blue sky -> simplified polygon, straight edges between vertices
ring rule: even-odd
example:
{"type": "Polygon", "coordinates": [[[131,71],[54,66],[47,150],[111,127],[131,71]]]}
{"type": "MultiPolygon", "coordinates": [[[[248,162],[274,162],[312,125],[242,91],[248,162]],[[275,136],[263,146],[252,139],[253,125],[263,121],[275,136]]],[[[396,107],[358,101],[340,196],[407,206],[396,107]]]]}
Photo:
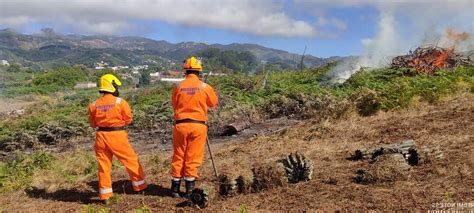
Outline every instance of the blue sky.
{"type": "MultiPolygon", "coordinates": [[[[375,44],[392,43],[391,48],[402,49],[417,44],[428,34],[441,34],[448,24],[443,25],[439,23],[449,23],[449,26],[472,33],[474,20],[474,0],[454,0],[450,1],[436,0],[274,0],[183,0],[176,1],[168,0],[71,0],[67,1],[57,0],[1,0],[0,5],[0,28],[12,28],[25,33],[35,33],[46,27],[54,28],[58,33],[125,35],[145,37],[157,40],[164,40],[175,43],[188,41],[225,44],[234,43],[252,43],[300,54],[307,45],[307,53],[321,57],[357,55],[365,54],[370,46],[375,44]]],[[[377,47],[379,52],[385,47],[377,47]]]]}
{"type": "MultiPolygon", "coordinates": [[[[374,36],[377,31],[377,25],[378,13],[373,7],[367,7],[363,8],[356,8],[334,9],[329,12],[347,23],[347,29],[329,36],[317,37],[297,37],[263,36],[229,30],[223,30],[204,27],[193,27],[174,24],[170,24],[159,21],[152,21],[140,22],[139,24],[147,28],[151,32],[145,32],[144,36],[157,40],[164,40],[175,43],[189,41],[224,44],[237,43],[253,43],[277,49],[280,49],[295,53],[302,53],[306,45],[307,47],[307,53],[321,57],[339,56],[356,55],[361,53],[363,48],[361,40],[365,38],[370,38],[374,36]]],[[[295,14],[295,16],[300,16],[302,21],[315,22],[314,17],[295,14]]],[[[327,27],[326,31],[331,32],[331,27],[327,27]]]]}

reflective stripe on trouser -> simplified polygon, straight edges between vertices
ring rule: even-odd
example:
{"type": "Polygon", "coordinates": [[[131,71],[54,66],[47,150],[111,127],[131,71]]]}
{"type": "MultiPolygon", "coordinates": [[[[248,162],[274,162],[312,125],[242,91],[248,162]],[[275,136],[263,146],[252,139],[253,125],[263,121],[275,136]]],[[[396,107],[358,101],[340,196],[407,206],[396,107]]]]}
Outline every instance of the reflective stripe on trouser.
{"type": "MultiPolygon", "coordinates": [[[[144,180],[143,169],[134,150],[128,142],[128,135],[126,131],[117,131],[107,132],[97,131],[96,136],[95,151],[97,160],[99,165],[99,189],[107,189],[112,188],[111,174],[112,162],[112,157],[114,154],[126,169],[132,182],[134,191],[139,191],[144,189],[148,186],[144,180]]],[[[99,198],[103,200],[111,197],[113,192],[102,194],[100,190],[99,191],[99,198]]]]}
{"type": "Polygon", "coordinates": [[[171,176],[175,178],[194,178],[198,177],[198,171],[203,161],[206,140],[207,134],[207,126],[202,124],[192,123],[181,123],[175,125],[173,131],[173,150],[174,148],[172,163],[172,167],[171,176]]]}
{"type": "Polygon", "coordinates": [[[109,199],[113,194],[113,189],[111,188],[99,188],[99,198],[103,200],[105,199],[109,199]]]}

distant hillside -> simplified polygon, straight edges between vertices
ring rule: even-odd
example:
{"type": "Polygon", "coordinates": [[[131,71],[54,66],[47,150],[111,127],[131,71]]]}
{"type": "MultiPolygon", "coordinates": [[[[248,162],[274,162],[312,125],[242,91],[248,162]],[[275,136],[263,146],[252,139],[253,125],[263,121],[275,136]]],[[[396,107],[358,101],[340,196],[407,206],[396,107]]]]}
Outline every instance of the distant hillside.
{"type": "MultiPolygon", "coordinates": [[[[57,34],[51,29],[44,29],[38,34],[27,35],[16,32],[10,29],[0,30],[0,59],[4,59],[14,63],[18,63],[35,68],[42,68],[73,64],[84,64],[91,67],[98,61],[105,61],[112,65],[135,65],[144,64],[154,61],[158,63],[164,63],[179,62],[189,55],[212,47],[222,50],[247,51],[253,54],[258,61],[266,61],[270,63],[285,63],[290,65],[296,67],[301,58],[301,55],[275,49],[269,48],[254,44],[241,44],[235,43],[227,45],[217,44],[210,44],[190,42],[184,42],[175,44],[164,41],[158,41],[150,39],[137,37],[66,35],[57,34]]],[[[320,58],[305,54],[304,61],[305,66],[318,66],[326,63],[330,61],[339,60],[339,57],[324,58],[320,58]]]]}

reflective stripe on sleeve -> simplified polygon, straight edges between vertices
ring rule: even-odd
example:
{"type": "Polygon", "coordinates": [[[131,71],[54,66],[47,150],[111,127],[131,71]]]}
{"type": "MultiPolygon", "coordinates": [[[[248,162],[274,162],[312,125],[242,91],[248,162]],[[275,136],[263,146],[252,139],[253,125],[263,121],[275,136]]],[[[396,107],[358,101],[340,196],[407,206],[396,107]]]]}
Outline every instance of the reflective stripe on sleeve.
{"type": "Polygon", "coordinates": [[[145,180],[141,180],[139,181],[132,181],[132,185],[135,186],[139,186],[145,183],[145,180]]]}
{"type": "Polygon", "coordinates": [[[112,193],[113,192],[112,188],[101,188],[103,189],[99,189],[99,194],[103,194],[112,193]]]}
{"type": "Polygon", "coordinates": [[[117,98],[116,100],[116,104],[120,104],[122,99],[121,98],[117,98]]]}

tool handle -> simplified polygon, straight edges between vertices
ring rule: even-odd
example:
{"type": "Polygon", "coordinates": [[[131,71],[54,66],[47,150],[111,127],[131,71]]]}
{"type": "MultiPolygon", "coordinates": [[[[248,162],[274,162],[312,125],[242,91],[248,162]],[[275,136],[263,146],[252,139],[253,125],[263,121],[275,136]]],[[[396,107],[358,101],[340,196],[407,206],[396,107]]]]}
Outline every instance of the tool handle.
{"type": "Polygon", "coordinates": [[[217,169],[214,161],[213,156],[210,145],[209,139],[206,136],[206,142],[210,156],[213,168],[216,178],[218,178],[219,177],[217,169]]]}

